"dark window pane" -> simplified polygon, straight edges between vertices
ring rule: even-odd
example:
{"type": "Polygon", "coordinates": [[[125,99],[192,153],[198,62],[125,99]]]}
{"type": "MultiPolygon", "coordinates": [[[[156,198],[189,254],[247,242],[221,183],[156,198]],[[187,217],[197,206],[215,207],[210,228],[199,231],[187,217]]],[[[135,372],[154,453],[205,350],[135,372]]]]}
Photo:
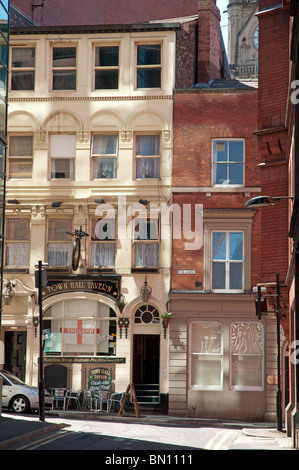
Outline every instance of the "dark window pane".
{"type": "Polygon", "coordinates": [[[95,65],[98,66],[115,66],[117,67],[119,62],[118,59],[118,52],[119,48],[116,46],[109,47],[111,46],[103,47],[97,47],[96,50],[95,65]]]}
{"type": "Polygon", "coordinates": [[[225,289],[225,263],[214,262],[213,264],[212,262],[212,288],[215,289],[225,289]]]}
{"type": "Polygon", "coordinates": [[[95,89],[117,89],[118,87],[118,70],[96,70],[95,75],[95,89]]]}
{"type": "Polygon", "coordinates": [[[238,163],[236,164],[229,164],[229,184],[243,184],[243,163],[238,163]]]}
{"type": "Polygon", "coordinates": [[[74,47],[59,47],[57,48],[53,48],[53,67],[75,67],[76,65],[76,48],[74,47]]]}
{"type": "Polygon", "coordinates": [[[161,72],[160,68],[154,69],[147,69],[139,68],[137,72],[137,87],[140,88],[160,88],[161,86],[161,72]]]}
{"type": "Polygon", "coordinates": [[[31,68],[35,67],[35,48],[12,48],[12,67],[17,68],[17,67],[26,68],[31,68]]]}
{"type": "Polygon", "coordinates": [[[34,90],[35,71],[13,71],[11,72],[12,76],[11,89],[14,90],[34,90]]]}
{"type": "Polygon", "coordinates": [[[161,46],[159,45],[139,45],[137,48],[137,65],[157,65],[161,64],[161,46]]]}
{"type": "Polygon", "coordinates": [[[229,288],[232,289],[236,289],[241,290],[243,287],[243,263],[230,263],[230,284],[229,288]]]}
{"type": "Polygon", "coordinates": [[[59,71],[53,71],[53,90],[75,90],[76,88],[76,71],[70,70],[72,71],[66,71],[68,70],[62,71],[63,70],[59,71]]]}

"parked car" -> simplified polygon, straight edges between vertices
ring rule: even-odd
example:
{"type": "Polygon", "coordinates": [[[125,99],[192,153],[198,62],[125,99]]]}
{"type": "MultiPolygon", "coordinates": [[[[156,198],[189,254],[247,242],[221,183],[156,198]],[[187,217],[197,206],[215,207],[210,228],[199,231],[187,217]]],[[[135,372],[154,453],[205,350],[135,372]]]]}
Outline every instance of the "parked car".
{"type": "MultiPolygon", "coordinates": [[[[27,385],[12,373],[4,370],[0,370],[0,375],[3,379],[2,396],[2,407],[9,409],[16,413],[27,413],[27,412],[39,409],[39,394],[38,387],[35,387],[27,385]]],[[[52,402],[53,400],[50,394],[45,389],[45,408],[52,407],[52,402]]]]}

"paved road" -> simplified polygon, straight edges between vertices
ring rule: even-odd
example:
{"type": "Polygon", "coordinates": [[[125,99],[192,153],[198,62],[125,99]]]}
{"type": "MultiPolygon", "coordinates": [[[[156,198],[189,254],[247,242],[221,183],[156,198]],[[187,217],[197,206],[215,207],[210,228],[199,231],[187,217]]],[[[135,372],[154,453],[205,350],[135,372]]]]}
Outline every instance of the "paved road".
{"type": "MultiPolygon", "coordinates": [[[[124,450],[126,458],[139,459],[131,462],[132,466],[137,467],[151,456],[153,464],[155,458],[160,459],[167,454],[168,460],[155,463],[173,464],[177,463],[194,464],[200,454],[199,450],[292,450],[288,439],[277,439],[275,432],[257,436],[252,433],[244,434],[240,428],[236,429],[228,427],[210,427],[183,424],[167,425],[159,424],[155,425],[149,424],[124,423],[116,422],[105,422],[90,420],[63,419],[66,427],[59,431],[41,436],[36,439],[24,442],[10,449],[13,450],[105,450],[101,455],[102,463],[114,464],[123,463],[114,461],[122,456],[124,450]],[[172,461],[174,458],[180,459],[176,462],[172,461]],[[108,463],[107,459],[115,460],[108,463]],[[185,462],[180,461],[185,458],[185,462]]],[[[50,418],[46,420],[55,423],[62,422],[61,418],[50,418]]]]}

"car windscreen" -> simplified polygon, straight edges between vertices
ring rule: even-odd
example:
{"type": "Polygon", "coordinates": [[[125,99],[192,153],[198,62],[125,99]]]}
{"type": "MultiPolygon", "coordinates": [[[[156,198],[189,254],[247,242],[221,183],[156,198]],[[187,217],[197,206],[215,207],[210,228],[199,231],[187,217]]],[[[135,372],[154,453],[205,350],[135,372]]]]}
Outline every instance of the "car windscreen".
{"type": "Polygon", "coordinates": [[[14,384],[19,384],[24,385],[24,382],[20,379],[14,375],[6,371],[4,372],[3,370],[3,375],[14,384]]]}

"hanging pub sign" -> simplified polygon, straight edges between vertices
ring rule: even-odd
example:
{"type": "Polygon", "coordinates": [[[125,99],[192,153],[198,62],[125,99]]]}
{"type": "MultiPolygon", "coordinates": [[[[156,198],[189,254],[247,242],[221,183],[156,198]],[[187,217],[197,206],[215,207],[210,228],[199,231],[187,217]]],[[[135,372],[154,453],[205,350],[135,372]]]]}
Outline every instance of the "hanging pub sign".
{"type": "Polygon", "coordinates": [[[115,301],[120,295],[120,278],[112,278],[104,277],[106,278],[90,279],[76,279],[68,280],[70,279],[55,281],[50,281],[47,286],[43,288],[42,294],[44,298],[54,295],[65,293],[82,291],[106,295],[113,298],[115,301]]]}
{"type": "Polygon", "coordinates": [[[111,389],[112,372],[111,369],[103,368],[95,368],[89,370],[88,383],[88,388],[89,390],[98,391],[110,391],[111,389]]]}

